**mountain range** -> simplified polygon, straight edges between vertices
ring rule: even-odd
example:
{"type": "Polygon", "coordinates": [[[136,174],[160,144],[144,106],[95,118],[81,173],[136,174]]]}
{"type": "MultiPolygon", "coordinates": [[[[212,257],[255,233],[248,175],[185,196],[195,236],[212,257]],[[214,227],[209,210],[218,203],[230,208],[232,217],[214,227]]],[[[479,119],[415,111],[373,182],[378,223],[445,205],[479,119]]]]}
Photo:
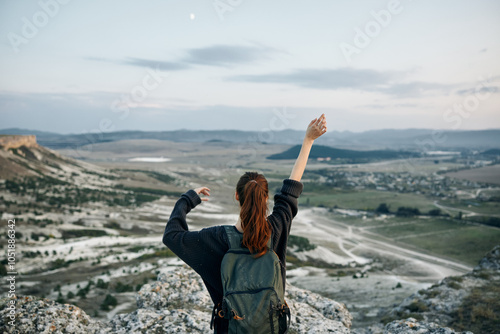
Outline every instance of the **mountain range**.
{"type": "MultiPolygon", "coordinates": [[[[363,132],[335,131],[330,131],[319,139],[321,145],[334,146],[340,148],[373,150],[380,149],[429,151],[440,150],[483,150],[500,148],[500,129],[476,130],[444,130],[440,131],[429,129],[387,129],[383,130],[372,130],[363,132]]],[[[268,143],[294,145],[301,144],[305,131],[291,130],[272,131],[266,128],[260,131],[214,130],[137,131],[100,132],[76,134],[62,134],[25,129],[14,128],[0,129],[0,134],[23,135],[36,135],[38,143],[49,148],[56,149],[71,148],[75,149],[86,145],[132,139],[153,139],[177,142],[207,142],[214,141],[238,143],[264,142],[268,143]]]]}

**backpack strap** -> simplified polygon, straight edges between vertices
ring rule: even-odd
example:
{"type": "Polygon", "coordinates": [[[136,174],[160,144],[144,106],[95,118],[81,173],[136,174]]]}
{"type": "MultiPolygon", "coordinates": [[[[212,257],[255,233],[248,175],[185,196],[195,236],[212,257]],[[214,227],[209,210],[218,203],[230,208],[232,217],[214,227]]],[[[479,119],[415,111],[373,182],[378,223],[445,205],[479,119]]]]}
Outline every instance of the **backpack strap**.
{"type": "Polygon", "coordinates": [[[273,250],[272,245],[273,234],[272,233],[267,243],[267,248],[272,251],[273,250]]]}
{"type": "MultiPolygon", "coordinates": [[[[241,244],[242,240],[242,234],[236,230],[236,228],[232,225],[224,225],[225,230],[227,235],[230,246],[230,249],[239,249],[243,248],[241,244]]],[[[273,236],[272,234],[267,243],[267,247],[269,250],[273,250],[272,246],[272,242],[273,236]]]]}
{"type": "Polygon", "coordinates": [[[225,225],[224,227],[227,235],[230,246],[230,249],[240,249],[242,248],[241,244],[242,238],[242,234],[239,233],[233,225],[225,225]]]}

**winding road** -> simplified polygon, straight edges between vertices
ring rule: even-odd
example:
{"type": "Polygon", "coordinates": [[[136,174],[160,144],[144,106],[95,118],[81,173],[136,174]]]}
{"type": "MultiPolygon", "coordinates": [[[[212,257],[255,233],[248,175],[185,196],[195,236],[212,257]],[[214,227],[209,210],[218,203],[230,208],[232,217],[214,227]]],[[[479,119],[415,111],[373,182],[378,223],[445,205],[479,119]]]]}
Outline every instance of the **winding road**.
{"type": "Polygon", "coordinates": [[[471,271],[472,267],[458,262],[423,253],[400,245],[396,245],[393,240],[384,237],[369,231],[369,228],[359,227],[354,227],[347,224],[330,219],[318,209],[306,209],[294,220],[293,233],[299,232],[301,236],[308,237],[313,243],[324,245],[337,255],[345,257],[352,261],[360,264],[367,263],[367,259],[355,254],[376,253],[383,257],[394,259],[399,259],[410,265],[406,274],[400,267],[398,274],[404,276],[412,276],[415,270],[422,271],[420,279],[436,280],[448,276],[462,274],[471,271]],[[328,247],[329,244],[333,246],[328,247]]]}

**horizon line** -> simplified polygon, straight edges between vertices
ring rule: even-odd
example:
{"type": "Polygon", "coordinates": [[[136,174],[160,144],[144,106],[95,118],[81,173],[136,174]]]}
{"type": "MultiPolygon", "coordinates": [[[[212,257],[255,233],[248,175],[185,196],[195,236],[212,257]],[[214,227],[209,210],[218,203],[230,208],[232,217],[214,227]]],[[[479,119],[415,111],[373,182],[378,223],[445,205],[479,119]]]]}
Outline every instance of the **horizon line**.
{"type": "MultiPolygon", "coordinates": [[[[159,133],[166,132],[176,132],[180,131],[191,132],[223,132],[227,131],[250,132],[261,132],[266,131],[279,132],[290,131],[301,132],[306,130],[302,130],[289,128],[278,130],[263,129],[257,130],[226,129],[187,129],[183,128],[172,130],[149,130],[131,129],[112,131],[89,131],[77,133],[64,133],[42,130],[30,129],[15,127],[8,128],[0,129],[0,135],[14,135],[16,134],[4,133],[11,131],[20,131],[28,133],[33,132],[65,136],[66,135],[75,135],[96,134],[100,133],[105,134],[132,132],[155,132],[159,133]]],[[[462,132],[485,131],[491,131],[500,130],[500,127],[494,128],[472,129],[446,129],[424,128],[414,128],[410,127],[408,128],[389,128],[371,129],[362,131],[344,130],[329,130],[325,135],[333,133],[359,133],[357,134],[376,131],[404,131],[413,130],[428,131],[451,132],[462,132]]]]}

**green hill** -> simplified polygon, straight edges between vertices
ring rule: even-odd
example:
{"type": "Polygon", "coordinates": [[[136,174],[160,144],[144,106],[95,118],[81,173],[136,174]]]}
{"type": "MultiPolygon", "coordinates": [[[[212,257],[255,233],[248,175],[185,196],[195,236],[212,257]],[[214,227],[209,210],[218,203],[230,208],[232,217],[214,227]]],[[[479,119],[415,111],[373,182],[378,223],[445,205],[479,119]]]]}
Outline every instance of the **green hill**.
{"type": "MultiPolygon", "coordinates": [[[[394,159],[407,158],[411,156],[415,157],[418,153],[405,151],[383,150],[376,150],[364,151],[341,149],[326,146],[316,145],[311,148],[310,158],[316,159],[317,158],[325,158],[330,157],[332,160],[337,159],[346,159],[359,162],[363,161],[378,160],[394,159]]],[[[296,145],[283,152],[266,157],[272,160],[296,159],[300,151],[301,145],[296,145]]]]}

